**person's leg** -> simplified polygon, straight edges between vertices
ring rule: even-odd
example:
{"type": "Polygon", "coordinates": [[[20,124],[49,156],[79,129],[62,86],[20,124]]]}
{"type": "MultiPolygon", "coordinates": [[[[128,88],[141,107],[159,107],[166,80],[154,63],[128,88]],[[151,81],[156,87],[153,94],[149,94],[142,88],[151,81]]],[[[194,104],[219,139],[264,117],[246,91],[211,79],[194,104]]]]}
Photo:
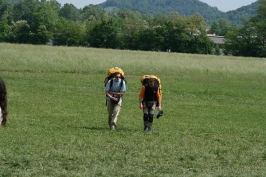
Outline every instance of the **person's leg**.
{"type": "Polygon", "coordinates": [[[118,118],[119,114],[121,110],[122,103],[122,99],[121,98],[118,104],[114,104],[114,108],[112,114],[111,125],[115,127],[113,128],[116,129],[118,118]]]}
{"type": "Polygon", "coordinates": [[[144,113],[143,116],[144,127],[144,131],[148,131],[148,123],[149,115],[146,113],[144,113]]]}
{"type": "Polygon", "coordinates": [[[149,116],[148,112],[149,114],[149,110],[145,102],[143,104],[144,106],[143,111],[143,115],[144,127],[144,131],[148,131],[148,124],[149,116]]]}
{"type": "Polygon", "coordinates": [[[152,129],[153,120],[154,114],[156,107],[156,102],[149,110],[148,118],[148,122],[147,127],[148,127],[148,131],[151,131],[152,129]]]}
{"type": "Polygon", "coordinates": [[[112,101],[108,100],[107,99],[107,104],[108,118],[108,123],[110,130],[111,128],[112,118],[114,107],[114,103],[112,101]]]}
{"type": "Polygon", "coordinates": [[[0,125],[4,127],[6,126],[6,119],[3,119],[0,125]]]}

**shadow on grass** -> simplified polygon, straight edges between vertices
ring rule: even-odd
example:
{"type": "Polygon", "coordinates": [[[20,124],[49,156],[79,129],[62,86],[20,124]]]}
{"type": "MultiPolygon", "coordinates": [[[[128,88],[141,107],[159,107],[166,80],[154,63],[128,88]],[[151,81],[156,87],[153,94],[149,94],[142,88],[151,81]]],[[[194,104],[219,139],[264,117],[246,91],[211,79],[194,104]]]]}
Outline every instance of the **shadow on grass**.
{"type": "Polygon", "coordinates": [[[82,126],[80,127],[73,127],[71,128],[83,129],[95,131],[100,131],[109,129],[106,127],[96,127],[92,126],[94,127],[82,126]]]}
{"type": "MultiPolygon", "coordinates": [[[[85,126],[81,126],[77,127],[79,126],[73,127],[75,126],[69,126],[69,128],[80,129],[82,129],[94,131],[109,131],[111,130],[107,127],[102,127],[98,126],[100,127],[92,126],[93,127],[85,126]]],[[[117,127],[116,132],[123,132],[121,131],[128,132],[140,132],[143,130],[134,128],[126,127],[117,127]]]]}

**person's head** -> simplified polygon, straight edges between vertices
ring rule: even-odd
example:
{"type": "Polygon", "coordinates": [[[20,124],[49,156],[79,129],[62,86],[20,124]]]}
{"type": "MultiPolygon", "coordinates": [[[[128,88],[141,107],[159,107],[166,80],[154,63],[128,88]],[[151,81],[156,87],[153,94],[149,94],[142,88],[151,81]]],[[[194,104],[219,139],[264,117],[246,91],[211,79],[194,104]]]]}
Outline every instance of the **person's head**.
{"type": "Polygon", "coordinates": [[[117,81],[121,78],[121,74],[119,72],[115,72],[117,73],[114,73],[114,79],[117,81]]]}
{"type": "Polygon", "coordinates": [[[6,125],[7,109],[7,93],[5,83],[3,80],[3,79],[0,78],[0,105],[2,113],[2,117],[3,119],[1,125],[4,126],[6,125]]]}
{"type": "Polygon", "coordinates": [[[153,78],[149,78],[148,83],[149,86],[152,87],[153,87],[155,83],[155,79],[153,78]]]}

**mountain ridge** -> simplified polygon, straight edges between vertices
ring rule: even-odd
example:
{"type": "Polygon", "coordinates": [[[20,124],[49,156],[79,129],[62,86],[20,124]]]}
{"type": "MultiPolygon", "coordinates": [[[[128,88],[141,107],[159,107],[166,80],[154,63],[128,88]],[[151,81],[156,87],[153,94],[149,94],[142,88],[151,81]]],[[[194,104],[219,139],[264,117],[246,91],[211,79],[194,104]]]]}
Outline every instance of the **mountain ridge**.
{"type": "MultiPolygon", "coordinates": [[[[106,1],[97,5],[109,12],[112,11],[117,11],[122,8],[128,9],[132,11],[137,11],[143,14],[150,14],[154,15],[161,14],[168,14],[172,12],[177,12],[181,15],[189,16],[193,14],[198,13],[204,17],[206,23],[210,25],[215,21],[217,21],[222,18],[227,19],[231,24],[239,26],[242,25],[243,18],[249,19],[256,15],[256,10],[259,4],[259,1],[254,2],[249,5],[243,6],[236,9],[225,12],[221,11],[216,7],[211,6],[207,3],[203,2],[199,0],[106,0],[106,1]]],[[[7,2],[13,2],[17,3],[20,0],[7,0],[7,2]]],[[[88,6],[97,6],[91,4],[88,6]]]]}
{"type": "Polygon", "coordinates": [[[125,8],[133,11],[137,11],[143,14],[150,14],[154,15],[161,14],[168,14],[171,12],[177,12],[181,15],[185,15],[188,16],[197,13],[201,14],[209,25],[211,23],[214,21],[218,21],[221,18],[225,18],[231,23],[236,25],[240,25],[244,17],[248,19],[255,15],[256,15],[256,9],[259,3],[258,2],[254,2],[249,5],[241,7],[235,10],[231,10],[227,12],[223,12],[216,7],[211,6],[206,3],[199,0],[106,0],[105,2],[98,4],[101,8],[107,9],[111,7],[117,9],[125,8]]]}

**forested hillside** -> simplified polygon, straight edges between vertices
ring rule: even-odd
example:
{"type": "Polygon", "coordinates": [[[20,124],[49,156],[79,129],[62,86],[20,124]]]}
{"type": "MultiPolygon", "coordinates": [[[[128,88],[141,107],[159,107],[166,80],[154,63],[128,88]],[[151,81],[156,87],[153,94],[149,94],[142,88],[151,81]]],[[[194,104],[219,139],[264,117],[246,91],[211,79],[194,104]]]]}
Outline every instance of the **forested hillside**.
{"type": "Polygon", "coordinates": [[[162,14],[168,14],[171,12],[177,12],[181,15],[191,15],[196,13],[200,13],[207,21],[210,21],[221,18],[224,14],[223,12],[219,11],[216,7],[212,7],[205,3],[201,2],[198,0],[107,0],[107,1],[99,5],[104,8],[112,7],[125,8],[129,9],[133,11],[138,11],[143,14],[147,14],[149,13],[153,15],[162,14]]]}
{"type": "Polygon", "coordinates": [[[20,1],[21,0],[6,0],[9,2],[15,2],[16,3],[20,1]]]}
{"type": "Polygon", "coordinates": [[[232,11],[229,11],[225,13],[225,18],[233,24],[240,25],[238,24],[242,24],[244,18],[250,19],[252,17],[256,15],[256,9],[258,8],[259,4],[259,2],[258,1],[246,6],[244,6],[232,11]]]}
{"type": "Polygon", "coordinates": [[[35,44],[42,44],[70,46],[79,46],[101,48],[153,51],[168,51],[182,53],[213,54],[215,49],[215,54],[220,55],[219,46],[215,44],[209,39],[207,34],[214,34],[217,36],[225,36],[224,52],[222,53],[237,56],[266,57],[265,29],[266,23],[266,0],[258,0],[258,2],[227,13],[223,13],[216,8],[213,8],[204,3],[205,11],[198,0],[188,0],[186,1],[178,0],[174,2],[170,0],[154,0],[153,3],[149,0],[140,1],[128,0],[108,0],[105,4],[110,3],[105,9],[100,6],[89,5],[79,9],[72,4],[66,3],[63,6],[55,0],[21,0],[16,3],[0,0],[0,42],[35,44]],[[149,7],[151,13],[154,6],[163,12],[155,15],[148,13],[141,13],[135,9],[131,10],[123,5],[123,2],[128,5],[135,2],[134,8],[138,7],[143,9],[148,8],[149,3],[156,4],[149,7]],[[164,11],[160,8],[170,9],[170,6],[177,9],[183,4],[183,11],[164,11]],[[208,9],[213,19],[206,20],[208,9]],[[245,20],[243,18],[254,13],[254,16],[245,20]],[[105,10],[106,9],[116,11],[116,13],[110,13],[105,10]],[[231,22],[238,19],[239,26],[231,22]],[[205,18],[196,10],[204,12],[205,18]],[[196,8],[191,10],[194,3],[196,8]],[[220,13],[213,13],[215,9],[220,13]],[[111,2],[117,3],[112,5],[111,2]]]}
{"type": "Polygon", "coordinates": [[[207,3],[202,2],[198,0],[107,0],[106,2],[99,4],[102,8],[108,9],[116,7],[116,9],[125,8],[129,9],[133,11],[137,11],[143,14],[150,14],[154,15],[161,14],[168,14],[171,12],[177,12],[181,15],[191,15],[197,13],[201,14],[204,18],[207,24],[211,24],[213,21],[217,21],[221,18],[225,18],[231,23],[239,26],[242,22],[243,18],[250,18],[256,14],[255,11],[258,5],[258,1],[250,5],[240,8],[236,10],[225,13],[219,10],[218,8],[209,6],[207,3]]]}
{"type": "MultiPolygon", "coordinates": [[[[98,5],[109,12],[113,11],[118,12],[120,8],[125,8],[130,10],[139,12],[142,14],[150,14],[154,15],[161,14],[168,14],[172,12],[177,12],[181,15],[185,15],[188,16],[193,14],[198,13],[204,17],[206,23],[210,25],[215,21],[217,21],[222,18],[228,20],[231,24],[239,26],[243,23],[243,18],[251,19],[250,18],[256,15],[256,10],[259,3],[255,2],[247,6],[244,6],[232,11],[224,12],[220,11],[217,7],[212,7],[206,3],[202,2],[199,0],[107,0],[103,3],[98,5]]],[[[6,0],[9,2],[18,2],[21,0],[6,0]]]]}

